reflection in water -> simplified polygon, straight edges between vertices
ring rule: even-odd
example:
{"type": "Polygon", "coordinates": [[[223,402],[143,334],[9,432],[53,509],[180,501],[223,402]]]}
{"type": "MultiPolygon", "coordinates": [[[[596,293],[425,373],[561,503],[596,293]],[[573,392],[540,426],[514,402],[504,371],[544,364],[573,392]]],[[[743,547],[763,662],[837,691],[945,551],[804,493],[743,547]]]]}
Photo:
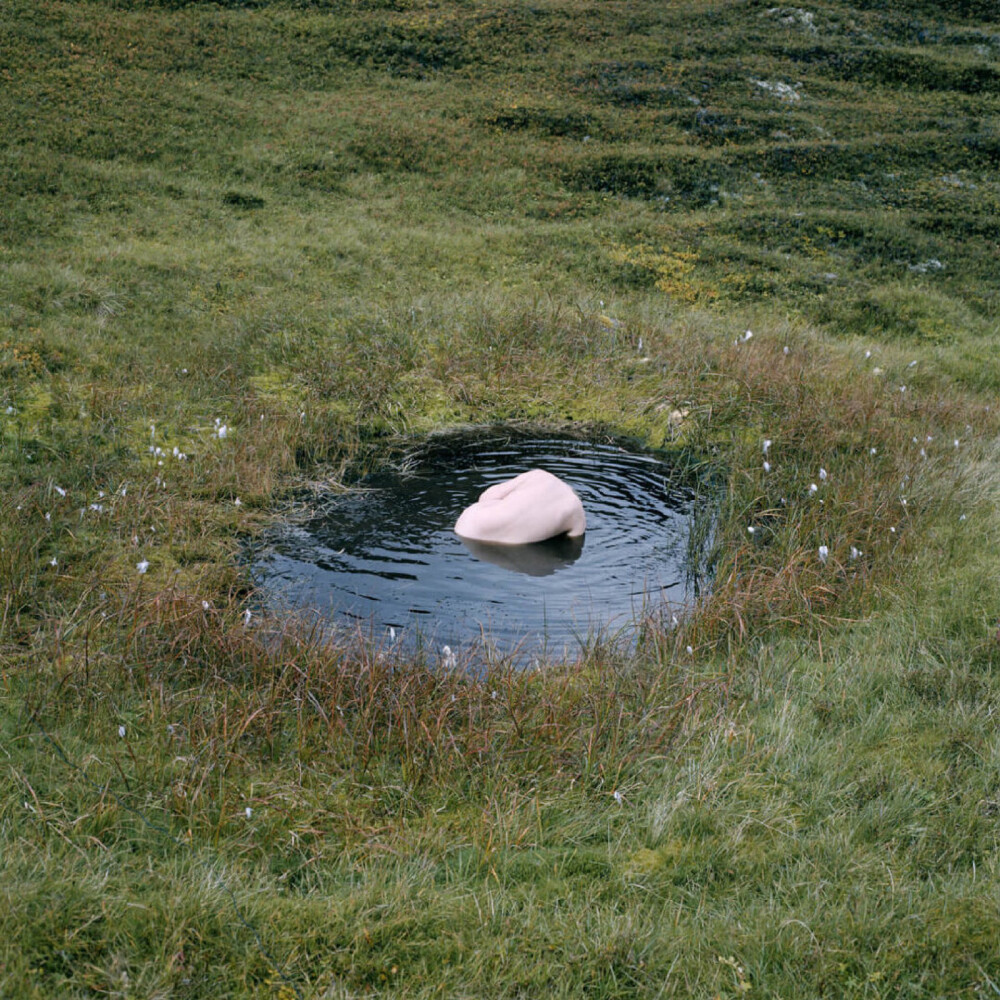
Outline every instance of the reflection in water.
{"type": "Polygon", "coordinates": [[[687,604],[698,592],[698,568],[688,564],[693,514],[700,507],[691,481],[654,456],[608,444],[551,435],[521,435],[495,430],[437,437],[394,469],[382,469],[364,479],[359,490],[337,497],[315,495],[314,513],[298,523],[282,525],[257,556],[256,575],[273,604],[313,610],[333,624],[360,623],[376,638],[391,628],[414,641],[416,634],[436,645],[460,646],[486,636],[500,647],[543,648],[555,654],[602,628],[620,629],[651,603],[687,604]],[[501,546],[462,540],[451,530],[459,514],[489,486],[535,466],[560,476],[578,492],[587,514],[587,539],[559,538],[528,546],[501,546]]]}
{"type": "Polygon", "coordinates": [[[564,534],[538,543],[519,545],[508,545],[484,542],[459,536],[460,540],[474,557],[510,571],[537,577],[548,576],[576,561],[582,553],[584,544],[584,535],[571,538],[564,534]]]}

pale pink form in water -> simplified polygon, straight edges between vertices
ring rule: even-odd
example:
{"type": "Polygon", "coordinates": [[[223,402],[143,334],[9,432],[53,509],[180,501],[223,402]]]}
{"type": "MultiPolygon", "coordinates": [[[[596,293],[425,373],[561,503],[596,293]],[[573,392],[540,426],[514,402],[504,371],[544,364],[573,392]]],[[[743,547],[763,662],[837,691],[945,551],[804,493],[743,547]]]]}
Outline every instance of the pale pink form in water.
{"type": "Polygon", "coordinates": [[[586,529],[586,518],[580,498],[569,485],[552,474],[540,469],[532,469],[513,478],[491,486],[480,495],[479,499],[462,513],[454,527],[455,532],[461,537],[489,543],[515,545],[530,544],[565,534],[572,538],[582,536],[586,529]]]}

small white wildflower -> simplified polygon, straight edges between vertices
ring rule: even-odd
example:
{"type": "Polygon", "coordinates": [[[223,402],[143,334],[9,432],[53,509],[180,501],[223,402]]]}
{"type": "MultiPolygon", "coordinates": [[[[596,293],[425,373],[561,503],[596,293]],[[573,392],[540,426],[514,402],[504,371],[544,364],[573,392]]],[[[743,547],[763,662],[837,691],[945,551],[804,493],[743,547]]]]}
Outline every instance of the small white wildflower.
{"type": "Polygon", "coordinates": [[[869,454],[873,456],[877,455],[877,448],[873,447],[872,446],[869,450],[869,454]]]}
{"type": "Polygon", "coordinates": [[[907,501],[905,497],[899,499],[902,506],[906,507],[907,505],[907,501]]]}
{"type": "Polygon", "coordinates": [[[120,738],[125,738],[126,734],[126,729],[125,725],[119,725],[118,730],[118,734],[120,738]]]}
{"type": "Polygon", "coordinates": [[[301,411],[299,416],[301,421],[304,421],[306,417],[306,411],[301,411]]]}
{"type": "Polygon", "coordinates": [[[828,546],[824,545],[820,545],[818,551],[818,556],[821,563],[826,563],[829,555],[829,551],[828,546]]]}
{"type": "Polygon", "coordinates": [[[850,551],[850,559],[853,561],[857,560],[863,553],[856,547],[852,545],[850,551]]]}
{"type": "Polygon", "coordinates": [[[396,640],[396,632],[394,627],[390,625],[389,630],[389,634],[390,642],[394,643],[396,640]]]}
{"type": "Polygon", "coordinates": [[[959,520],[960,522],[964,522],[967,518],[966,513],[965,515],[964,513],[960,515],[959,520]]]}
{"type": "Polygon", "coordinates": [[[248,820],[252,818],[252,807],[246,805],[245,811],[245,815],[248,820]]]}
{"type": "Polygon", "coordinates": [[[236,497],[234,501],[234,506],[238,506],[237,507],[241,506],[241,501],[239,497],[236,497]]]}
{"type": "Polygon", "coordinates": [[[934,440],[933,436],[927,434],[926,438],[926,442],[930,443],[934,440]]]}
{"type": "Polygon", "coordinates": [[[907,366],[907,368],[912,368],[916,366],[918,362],[916,361],[918,360],[912,360],[907,366]]]}
{"type": "Polygon", "coordinates": [[[141,574],[145,574],[148,569],[150,564],[148,560],[142,560],[136,564],[136,570],[141,574]]]}
{"type": "Polygon", "coordinates": [[[819,472],[819,479],[822,481],[826,481],[828,477],[827,471],[822,467],[820,467],[819,472]]]}
{"type": "Polygon", "coordinates": [[[688,655],[693,655],[693,648],[691,645],[687,645],[689,646],[686,646],[686,651],[688,655]]]}
{"type": "Polygon", "coordinates": [[[745,342],[749,341],[754,335],[751,330],[747,329],[742,339],[745,342]]]}
{"type": "Polygon", "coordinates": [[[56,493],[61,497],[66,497],[66,490],[62,488],[55,484],[53,487],[56,493]]]}
{"type": "Polygon", "coordinates": [[[901,385],[899,388],[900,393],[905,393],[907,389],[907,385],[901,385]]]}
{"type": "Polygon", "coordinates": [[[750,535],[754,535],[755,531],[755,527],[753,526],[748,526],[747,530],[750,535]]]}
{"type": "Polygon", "coordinates": [[[178,448],[175,444],[172,449],[172,454],[175,459],[179,456],[180,453],[178,448]]]}
{"type": "Polygon", "coordinates": [[[11,405],[7,405],[5,413],[8,415],[14,415],[16,412],[15,408],[11,405]]]}
{"type": "Polygon", "coordinates": [[[960,447],[960,440],[955,438],[953,444],[956,449],[960,447]]]}
{"type": "Polygon", "coordinates": [[[203,610],[207,612],[210,608],[210,604],[207,600],[203,600],[201,603],[203,610]]]}
{"type": "Polygon", "coordinates": [[[926,458],[927,456],[926,450],[923,448],[921,448],[919,453],[921,458],[926,458]]]}
{"type": "Polygon", "coordinates": [[[46,512],[43,518],[47,521],[51,521],[51,514],[50,512],[46,512]]]}
{"type": "Polygon", "coordinates": [[[621,805],[624,803],[624,797],[618,789],[613,792],[613,797],[618,804],[621,805]]]}
{"type": "Polygon", "coordinates": [[[57,567],[58,563],[57,558],[53,556],[48,564],[53,567],[57,567]]]}
{"type": "Polygon", "coordinates": [[[252,618],[252,612],[250,609],[246,609],[243,616],[243,621],[244,627],[248,627],[252,618]]]}
{"type": "Polygon", "coordinates": [[[790,354],[790,350],[789,346],[786,345],[783,349],[783,353],[784,355],[788,355],[790,354]]]}
{"type": "Polygon", "coordinates": [[[915,444],[919,443],[918,440],[919,439],[915,436],[913,436],[911,440],[913,441],[911,442],[915,444]]]}
{"type": "Polygon", "coordinates": [[[818,485],[815,483],[811,483],[809,488],[809,492],[811,495],[816,493],[818,490],[818,485]]]}
{"type": "Polygon", "coordinates": [[[872,374],[876,376],[883,374],[883,369],[877,366],[872,369],[872,374]]]}
{"type": "Polygon", "coordinates": [[[771,466],[769,462],[768,461],[764,461],[763,465],[763,469],[766,473],[770,472],[771,468],[771,466]]]}
{"type": "Polygon", "coordinates": [[[895,526],[891,526],[889,530],[890,530],[890,533],[895,534],[896,534],[896,528],[895,526]]]}
{"type": "Polygon", "coordinates": [[[871,358],[872,353],[871,350],[866,350],[866,351],[864,356],[866,360],[871,358]]]}
{"type": "Polygon", "coordinates": [[[771,439],[765,439],[763,443],[763,452],[766,456],[768,454],[770,447],[772,443],[771,439]]]}
{"type": "Polygon", "coordinates": [[[103,505],[98,503],[91,503],[89,506],[89,510],[99,513],[103,512],[103,505]]]}
{"type": "Polygon", "coordinates": [[[228,434],[229,429],[225,424],[221,424],[217,429],[216,436],[221,440],[226,438],[228,434]]]}

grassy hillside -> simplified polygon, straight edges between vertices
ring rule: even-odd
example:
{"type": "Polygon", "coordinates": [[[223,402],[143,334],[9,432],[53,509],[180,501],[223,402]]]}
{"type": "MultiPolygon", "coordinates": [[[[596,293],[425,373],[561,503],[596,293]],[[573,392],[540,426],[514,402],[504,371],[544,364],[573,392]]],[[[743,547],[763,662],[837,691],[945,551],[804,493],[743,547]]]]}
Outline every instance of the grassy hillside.
{"type": "Polygon", "coordinates": [[[1000,17],[989,0],[821,0],[800,8],[750,0],[440,0],[232,0],[6,0],[0,20],[0,937],[0,997],[981,997],[1000,992],[1000,634],[1000,17]],[[351,639],[327,644],[305,627],[263,615],[238,554],[304,483],[340,484],[388,444],[433,430],[494,420],[572,427],[692,455],[725,481],[712,594],[675,629],[653,614],[634,651],[602,639],[572,662],[525,673],[495,661],[481,677],[351,639]]]}

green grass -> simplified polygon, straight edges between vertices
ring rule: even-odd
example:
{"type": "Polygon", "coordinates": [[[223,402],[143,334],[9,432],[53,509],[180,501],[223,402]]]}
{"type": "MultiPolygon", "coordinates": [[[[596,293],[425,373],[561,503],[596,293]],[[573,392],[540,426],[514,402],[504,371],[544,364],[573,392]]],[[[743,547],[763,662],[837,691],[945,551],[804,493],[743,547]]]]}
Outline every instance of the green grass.
{"type": "Polygon", "coordinates": [[[998,413],[1000,24],[990,2],[820,2],[803,8],[743,0],[485,2],[155,2],[151,0],[11,0],[0,24],[0,997],[974,997],[1000,992],[998,873],[1000,647],[998,413]],[[426,431],[495,421],[566,426],[683,451],[725,483],[714,561],[715,591],[674,631],[652,616],[635,651],[597,640],[577,660],[523,673],[496,661],[482,677],[442,670],[433,654],[396,660],[359,641],[324,643],[304,625],[262,615],[239,552],[305,483],[332,484],[426,431]]]}

